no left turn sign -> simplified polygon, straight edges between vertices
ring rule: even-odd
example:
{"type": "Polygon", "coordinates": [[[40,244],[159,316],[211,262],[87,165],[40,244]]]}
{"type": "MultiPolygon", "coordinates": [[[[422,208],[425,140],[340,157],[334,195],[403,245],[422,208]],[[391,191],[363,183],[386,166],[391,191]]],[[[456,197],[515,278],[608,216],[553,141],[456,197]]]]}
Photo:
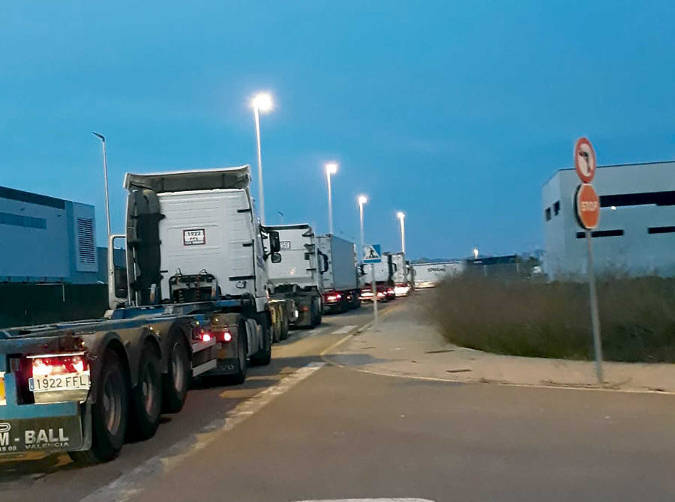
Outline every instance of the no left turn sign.
{"type": "Polygon", "coordinates": [[[578,139],[575,145],[574,156],[575,169],[580,179],[585,183],[591,183],[594,177],[596,168],[596,159],[595,152],[592,145],[588,139],[583,137],[578,139]]]}

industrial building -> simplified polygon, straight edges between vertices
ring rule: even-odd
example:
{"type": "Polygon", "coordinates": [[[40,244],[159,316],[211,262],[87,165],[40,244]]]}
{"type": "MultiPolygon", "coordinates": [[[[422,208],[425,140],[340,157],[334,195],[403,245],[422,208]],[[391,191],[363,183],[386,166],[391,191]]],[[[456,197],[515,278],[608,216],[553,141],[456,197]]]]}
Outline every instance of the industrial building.
{"type": "Polygon", "coordinates": [[[0,251],[0,283],[62,283],[79,284],[96,283],[99,276],[99,262],[95,240],[95,223],[94,206],[0,186],[0,240],[2,244],[0,251]]]}
{"type": "MultiPolygon", "coordinates": [[[[592,244],[595,269],[601,273],[623,273],[634,276],[645,275],[675,276],[675,161],[599,166],[592,184],[600,197],[601,211],[599,225],[592,233],[592,244]]],[[[587,251],[584,231],[577,222],[574,202],[576,189],[580,182],[574,169],[560,169],[547,181],[542,190],[542,216],[544,227],[545,251],[543,265],[545,273],[551,278],[577,277],[586,273],[587,251]]]]}

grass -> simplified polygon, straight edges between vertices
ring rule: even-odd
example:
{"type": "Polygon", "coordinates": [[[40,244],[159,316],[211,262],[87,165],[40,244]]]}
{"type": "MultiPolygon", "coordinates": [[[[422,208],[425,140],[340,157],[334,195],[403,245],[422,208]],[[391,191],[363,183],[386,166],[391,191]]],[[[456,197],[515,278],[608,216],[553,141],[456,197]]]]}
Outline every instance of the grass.
{"type": "MultiPolygon", "coordinates": [[[[572,359],[593,359],[593,350],[588,288],[587,283],[569,282],[555,282],[547,283],[522,279],[507,280],[494,278],[465,276],[446,280],[435,289],[427,305],[447,341],[459,345],[496,353],[524,356],[572,359]]],[[[601,278],[597,281],[604,356],[606,360],[633,362],[664,362],[675,363],[675,279],[664,279],[656,277],[628,278],[614,276],[601,278]]]]}

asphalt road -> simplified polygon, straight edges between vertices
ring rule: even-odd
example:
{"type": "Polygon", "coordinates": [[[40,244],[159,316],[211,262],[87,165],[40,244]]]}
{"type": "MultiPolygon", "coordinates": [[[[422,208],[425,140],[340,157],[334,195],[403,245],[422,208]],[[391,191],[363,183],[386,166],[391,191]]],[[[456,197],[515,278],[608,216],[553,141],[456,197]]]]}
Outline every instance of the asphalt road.
{"type": "MultiPolygon", "coordinates": [[[[351,328],[368,321],[368,310],[329,318],[325,328],[303,332],[275,348],[272,365],[252,371],[248,383],[242,387],[198,389],[192,392],[184,411],[166,420],[152,440],[126,446],[119,460],[84,470],[58,464],[64,456],[23,464],[3,464],[0,480],[0,500],[115,500],[282,501],[395,498],[425,499],[434,501],[621,500],[675,500],[675,428],[675,396],[663,395],[440,382],[374,375],[325,364],[320,355],[340,341],[351,328]]],[[[405,308],[405,303],[397,301],[391,309],[405,308]]]]}

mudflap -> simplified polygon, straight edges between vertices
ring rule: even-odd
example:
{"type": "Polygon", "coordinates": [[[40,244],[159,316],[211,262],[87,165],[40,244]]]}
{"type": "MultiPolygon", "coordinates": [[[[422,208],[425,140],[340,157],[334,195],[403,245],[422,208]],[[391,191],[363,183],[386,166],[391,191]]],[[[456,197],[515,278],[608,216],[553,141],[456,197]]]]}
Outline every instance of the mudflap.
{"type": "Polygon", "coordinates": [[[34,451],[50,452],[61,451],[74,451],[88,449],[90,441],[85,441],[85,437],[80,416],[75,416],[15,419],[0,419],[0,453],[16,453],[34,451]]]}

